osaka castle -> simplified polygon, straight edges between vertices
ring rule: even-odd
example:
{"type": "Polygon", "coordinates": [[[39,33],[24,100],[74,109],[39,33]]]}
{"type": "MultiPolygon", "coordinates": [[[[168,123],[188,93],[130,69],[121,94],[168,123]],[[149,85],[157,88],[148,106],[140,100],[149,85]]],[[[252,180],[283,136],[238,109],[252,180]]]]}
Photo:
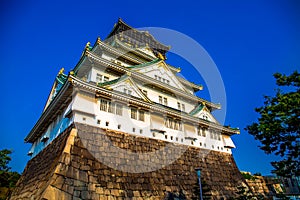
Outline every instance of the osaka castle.
{"type": "Polygon", "coordinates": [[[213,110],[222,109],[220,105],[197,96],[196,92],[203,89],[202,85],[191,82],[179,76],[181,69],[167,64],[167,54],[170,48],[156,40],[149,32],[136,30],[119,19],[105,40],[97,38],[94,44],[87,43],[77,64],[68,73],[61,69],[55,78],[51,91],[42,114],[25,139],[25,142],[33,144],[28,153],[30,159],[10,199],[167,199],[198,199],[200,194],[199,182],[195,169],[201,169],[202,195],[207,199],[228,199],[236,196],[237,187],[245,184],[234,161],[231,150],[235,146],[231,139],[231,135],[238,134],[240,130],[221,125],[213,115],[213,110]]]}

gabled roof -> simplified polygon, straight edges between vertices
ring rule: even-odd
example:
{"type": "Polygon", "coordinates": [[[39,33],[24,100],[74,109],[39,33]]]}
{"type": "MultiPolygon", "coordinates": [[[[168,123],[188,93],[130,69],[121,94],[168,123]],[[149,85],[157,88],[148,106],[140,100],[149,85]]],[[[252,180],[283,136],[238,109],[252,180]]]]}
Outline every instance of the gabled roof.
{"type": "Polygon", "coordinates": [[[58,93],[62,87],[62,85],[66,82],[67,78],[67,76],[68,75],[64,74],[64,68],[62,68],[57,75],[54,82],[49,95],[45,105],[44,108],[44,112],[45,110],[51,102],[53,99],[58,93]]]}
{"type": "Polygon", "coordinates": [[[189,114],[195,117],[196,117],[209,121],[219,124],[219,123],[211,113],[209,109],[208,109],[204,103],[202,103],[200,104],[193,109],[189,114]]]}
{"type": "Polygon", "coordinates": [[[110,67],[117,71],[124,73],[130,72],[132,77],[141,81],[150,82],[155,84],[168,90],[170,90],[176,94],[181,95],[185,98],[192,99],[196,101],[203,102],[210,108],[213,109],[220,109],[222,105],[210,102],[195,95],[184,92],[181,90],[177,88],[161,82],[155,79],[145,75],[141,73],[136,72],[131,69],[128,68],[117,64],[109,60],[100,57],[94,54],[90,51],[88,50],[83,53],[83,54],[80,60],[77,64],[73,70],[75,74],[78,74],[78,71],[80,67],[83,63],[87,61],[92,60],[101,65],[103,65],[107,67],[110,67]]]}
{"type": "Polygon", "coordinates": [[[204,105],[204,103],[203,105],[202,103],[198,105],[188,114],[192,115],[196,115],[197,114],[203,109],[204,105]]]}
{"type": "Polygon", "coordinates": [[[148,76],[153,79],[154,78],[154,74],[158,75],[159,74],[160,78],[165,78],[169,81],[168,85],[175,87],[180,90],[190,94],[190,93],[184,85],[178,80],[178,76],[177,76],[173,73],[169,67],[163,60],[157,59],[156,60],[138,65],[132,66],[130,67],[132,70],[145,75],[148,76]]]}
{"type": "Polygon", "coordinates": [[[131,91],[133,91],[133,92],[131,95],[131,96],[142,99],[147,102],[152,102],[138,87],[132,79],[127,73],[119,78],[109,81],[101,83],[97,83],[97,86],[106,88],[107,89],[114,90],[122,93],[124,91],[120,91],[120,88],[117,88],[121,86],[125,88],[126,86],[127,90],[129,87],[131,91]]]}
{"type": "Polygon", "coordinates": [[[116,37],[122,41],[123,40],[132,45],[132,46],[143,47],[147,46],[147,45],[151,48],[155,55],[161,54],[165,57],[166,52],[171,48],[159,42],[150,34],[146,31],[140,31],[136,29],[133,28],[124,22],[123,22],[121,18],[119,18],[113,29],[107,37],[108,41],[111,38],[116,37]]]}
{"type": "Polygon", "coordinates": [[[161,62],[161,60],[157,58],[158,59],[153,60],[149,62],[143,63],[140,64],[127,67],[128,68],[135,69],[144,67],[148,66],[161,62]]]}

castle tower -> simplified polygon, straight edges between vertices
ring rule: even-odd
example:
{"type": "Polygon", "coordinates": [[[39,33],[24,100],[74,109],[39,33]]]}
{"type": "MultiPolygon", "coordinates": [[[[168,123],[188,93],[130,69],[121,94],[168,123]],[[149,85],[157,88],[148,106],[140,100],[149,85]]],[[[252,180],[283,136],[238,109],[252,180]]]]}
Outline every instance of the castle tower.
{"type": "Polygon", "coordinates": [[[234,134],[238,134],[240,130],[220,125],[211,112],[222,107],[199,97],[194,94],[203,87],[178,76],[180,69],[166,63],[166,57],[169,47],[162,44],[147,32],[134,29],[119,19],[105,41],[101,41],[99,37],[93,45],[87,44],[79,61],[72,71],[65,73],[63,69],[57,75],[42,115],[24,140],[33,145],[28,153],[31,157],[10,199],[164,199],[167,195],[180,196],[188,199],[197,198],[198,184],[195,168],[201,168],[204,185],[205,195],[216,199],[234,197],[236,186],[242,185],[243,181],[230,150],[235,147],[230,137],[234,134]]]}

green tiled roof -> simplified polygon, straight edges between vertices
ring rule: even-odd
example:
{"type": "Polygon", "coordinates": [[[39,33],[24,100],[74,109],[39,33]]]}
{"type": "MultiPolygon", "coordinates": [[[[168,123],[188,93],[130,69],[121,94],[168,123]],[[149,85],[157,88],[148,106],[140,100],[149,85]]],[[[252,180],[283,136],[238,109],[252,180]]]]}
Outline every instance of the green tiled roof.
{"type": "Polygon", "coordinates": [[[159,62],[160,60],[161,59],[157,59],[153,60],[149,62],[144,63],[137,65],[129,66],[126,68],[139,68],[151,65],[159,62]]]}
{"type": "Polygon", "coordinates": [[[63,85],[66,81],[67,79],[67,75],[66,75],[62,73],[60,74],[58,74],[56,78],[56,79],[58,82],[59,83],[63,85]]]}
{"type": "Polygon", "coordinates": [[[195,115],[196,114],[202,110],[204,106],[203,104],[200,104],[188,114],[193,115],[195,115]]]}
{"type": "Polygon", "coordinates": [[[119,78],[109,81],[108,81],[101,83],[100,82],[96,84],[98,85],[96,86],[104,87],[102,86],[110,85],[114,84],[127,78],[128,76],[129,75],[124,75],[119,78]]]}

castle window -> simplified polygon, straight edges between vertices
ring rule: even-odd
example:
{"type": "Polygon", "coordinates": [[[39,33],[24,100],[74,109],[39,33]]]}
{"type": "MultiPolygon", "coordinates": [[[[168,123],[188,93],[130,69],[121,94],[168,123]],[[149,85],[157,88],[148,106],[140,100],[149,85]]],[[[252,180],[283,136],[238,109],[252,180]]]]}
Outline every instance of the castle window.
{"type": "Polygon", "coordinates": [[[144,133],[143,132],[142,128],[141,130],[140,128],[140,134],[144,133]]]}
{"type": "Polygon", "coordinates": [[[131,118],[133,119],[137,119],[137,109],[135,108],[131,108],[131,118]]]}
{"type": "Polygon", "coordinates": [[[107,120],[106,125],[107,126],[109,126],[109,122],[107,120]]]}
{"type": "Polygon", "coordinates": [[[164,97],[164,105],[168,105],[168,102],[166,97],[164,97]]]}
{"type": "Polygon", "coordinates": [[[178,110],[181,110],[181,103],[179,102],[177,102],[178,110]]]}
{"type": "Polygon", "coordinates": [[[182,104],[182,111],[185,111],[185,104],[182,104]]]}
{"type": "Polygon", "coordinates": [[[114,103],[113,103],[109,101],[108,104],[108,112],[113,113],[114,113],[114,105],[115,107],[114,103]]]}
{"type": "Polygon", "coordinates": [[[212,130],[210,130],[210,138],[213,139],[214,139],[214,134],[212,130]]]}
{"type": "Polygon", "coordinates": [[[100,124],[101,121],[99,120],[97,120],[97,124],[100,124]]]}
{"type": "Polygon", "coordinates": [[[218,132],[215,130],[210,130],[210,138],[215,140],[219,140],[220,141],[221,140],[221,136],[220,132],[218,132]]]}
{"type": "Polygon", "coordinates": [[[198,127],[197,129],[197,133],[199,136],[206,137],[206,129],[203,127],[198,127]]]}
{"type": "Polygon", "coordinates": [[[144,121],[145,119],[145,112],[141,110],[139,110],[139,119],[140,121],[144,121]]]}
{"type": "Polygon", "coordinates": [[[127,90],[129,89],[124,88],[124,90],[123,90],[125,94],[132,95],[132,90],[127,90]]]}
{"type": "Polygon", "coordinates": [[[162,100],[162,96],[159,96],[159,103],[162,104],[163,103],[162,100]]]}
{"type": "Polygon", "coordinates": [[[102,80],[103,76],[101,74],[97,73],[96,78],[96,82],[102,82],[102,80]]]}
{"type": "Polygon", "coordinates": [[[173,136],[171,136],[170,139],[173,140],[173,136]]]}
{"type": "Polygon", "coordinates": [[[135,128],[133,128],[132,131],[135,132],[135,128]]]}
{"type": "Polygon", "coordinates": [[[123,110],[123,106],[119,104],[116,104],[116,114],[122,116],[123,110]]]}
{"type": "Polygon", "coordinates": [[[118,129],[121,129],[121,124],[118,124],[118,129]]]}
{"type": "Polygon", "coordinates": [[[176,141],[178,141],[178,137],[176,137],[176,141]]]}
{"type": "Polygon", "coordinates": [[[170,117],[167,117],[165,120],[165,126],[168,128],[175,129],[173,130],[178,130],[182,131],[182,124],[180,120],[178,119],[174,119],[170,117]]]}
{"type": "Polygon", "coordinates": [[[206,137],[206,129],[204,128],[200,129],[202,130],[202,136],[205,137],[206,137]]]}
{"type": "Polygon", "coordinates": [[[100,102],[100,110],[103,111],[107,111],[107,100],[101,99],[100,102]]]}
{"type": "Polygon", "coordinates": [[[104,82],[105,82],[109,81],[109,77],[105,76],[104,77],[104,82]]]}
{"type": "Polygon", "coordinates": [[[165,139],[168,139],[168,137],[169,136],[165,135],[165,139]]]}

